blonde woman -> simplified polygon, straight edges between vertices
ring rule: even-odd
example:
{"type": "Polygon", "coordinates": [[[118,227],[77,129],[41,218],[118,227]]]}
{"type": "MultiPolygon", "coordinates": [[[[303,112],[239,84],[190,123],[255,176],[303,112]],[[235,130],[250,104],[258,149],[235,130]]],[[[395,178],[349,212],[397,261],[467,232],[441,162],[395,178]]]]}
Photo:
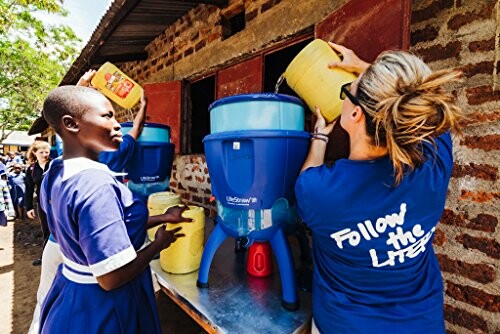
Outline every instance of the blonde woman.
{"type": "Polygon", "coordinates": [[[312,230],[314,264],[313,283],[313,333],[445,333],[443,314],[443,285],[439,266],[432,247],[434,232],[443,211],[453,163],[451,138],[449,130],[458,130],[458,122],[462,117],[462,112],[454,103],[454,97],[444,89],[444,85],[457,79],[461,73],[447,70],[433,72],[418,57],[403,51],[383,52],[372,65],[362,61],[350,49],[331,43],[332,48],[343,55],[343,61],[329,66],[343,68],[359,74],[357,80],[342,87],[343,108],[339,123],[349,133],[350,145],[349,158],[337,160],[330,168],[323,164],[328,135],[335,124],[326,124],[319,110],[314,111],[318,117],[309,152],[296,185],[296,194],[300,215],[312,230]]]}
{"type": "MultiPolygon", "coordinates": [[[[40,188],[44,172],[48,170],[50,164],[50,160],[49,156],[50,152],[50,146],[48,142],[42,141],[35,141],[29,149],[27,155],[28,160],[31,163],[27,169],[25,176],[26,187],[25,200],[26,216],[31,219],[39,218],[43,235],[43,245],[45,246],[49,237],[50,233],[45,213],[39,209],[39,205],[37,205],[37,211],[35,215],[34,200],[35,193],[37,204],[39,204],[40,194],[40,188]]],[[[36,266],[41,264],[41,258],[34,260],[32,264],[36,266]]]]}

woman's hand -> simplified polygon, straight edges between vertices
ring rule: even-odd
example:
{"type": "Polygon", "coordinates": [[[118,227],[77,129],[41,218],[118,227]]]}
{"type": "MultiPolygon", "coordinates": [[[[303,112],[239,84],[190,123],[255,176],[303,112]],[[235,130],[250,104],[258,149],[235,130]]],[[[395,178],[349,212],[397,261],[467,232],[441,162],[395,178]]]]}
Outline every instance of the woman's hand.
{"type": "Polygon", "coordinates": [[[28,210],[26,213],[27,217],[31,219],[35,219],[35,214],[34,209],[30,209],[32,210],[28,210]]]}
{"type": "Polygon", "coordinates": [[[80,86],[89,87],[91,86],[91,81],[94,76],[95,76],[96,72],[96,70],[92,70],[92,69],[84,73],[77,83],[76,86],[80,86]]]}
{"type": "Polygon", "coordinates": [[[165,249],[167,248],[179,238],[185,236],[185,235],[181,233],[177,233],[182,229],[182,227],[178,227],[174,229],[170,230],[166,230],[166,225],[164,225],[159,227],[155,234],[155,238],[154,242],[159,243],[161,250],[165,249]]]}
{"type": "Polygon", "coordinates": [[[336,68],[340,68],[345,70],[349,72],[360,74],[364,72],[368,68],[370,64],[362,60],[351,50],[341,45],[331,42],[327,42],[333,50],[341,54],[343,59],[339,62],[330,63],[328,67],[331,69],[336,68]]]}
{"type": "Polygon", "coordinates": [[[336,122],[336,120],[335,120],[329,124],[326,124],[326,120],[325,119],[321,113],[319,107],[315,106],[314,110],[314,114],[316,117],[316,122],[314,128],[314,133],[316,133],[323,134],[328,136],[331,133],[336,122]]]}

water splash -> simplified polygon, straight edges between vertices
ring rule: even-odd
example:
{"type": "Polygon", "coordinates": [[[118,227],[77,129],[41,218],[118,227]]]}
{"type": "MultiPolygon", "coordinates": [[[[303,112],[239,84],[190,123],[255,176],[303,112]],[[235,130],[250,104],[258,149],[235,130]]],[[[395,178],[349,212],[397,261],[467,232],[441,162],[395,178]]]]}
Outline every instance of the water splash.
{"type": "Polygon", "coordinates": [[[279,90],[279,88],[281,84],[284,80],[285,78],[284,74],[285,73],[281,74],[276,83],[274,93],[277,94],[278,94],[279,90]]]}

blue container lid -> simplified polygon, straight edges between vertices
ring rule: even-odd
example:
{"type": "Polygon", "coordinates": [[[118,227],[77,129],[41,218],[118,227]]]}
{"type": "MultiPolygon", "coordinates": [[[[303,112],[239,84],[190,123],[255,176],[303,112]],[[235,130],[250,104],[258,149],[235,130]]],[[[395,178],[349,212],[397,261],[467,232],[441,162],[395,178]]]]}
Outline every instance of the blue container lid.
{"type": "Polygon", "coordinates": [[[204,137],[203,142],[211,140],[232,139],[255,138],[277,138],[281,137],[296,138],[310,138],[311,134],[309,132],[293,130],[241,130],[239,131],[229,131],[211,134],[204,137]]]}
{"type": "MultiPolygon", "coordinates": [[[[158,128],[166,129],[170,131],[171,130],[170,126],[162,124],[156,123],[152,123],[146,122],[143,127],[158,128]]],[[[122,122],[124,123],[120,123],[121,127],[133,127],[133,122],[122,122]]]]}
{"type": "Polygon", "coordinates": [[[209,112],[214,108],[218,106],[226,104],[243,102],[254,101],[268,101],[285,102],[294,103],[300,105],[304,107],[304,103],[299,98],[289,95],[284,94],[266,93],[259,93],[257,94],[244,94],[231,96],[227,97],[217,100],[210,104],[208,108],[209,112]]]}

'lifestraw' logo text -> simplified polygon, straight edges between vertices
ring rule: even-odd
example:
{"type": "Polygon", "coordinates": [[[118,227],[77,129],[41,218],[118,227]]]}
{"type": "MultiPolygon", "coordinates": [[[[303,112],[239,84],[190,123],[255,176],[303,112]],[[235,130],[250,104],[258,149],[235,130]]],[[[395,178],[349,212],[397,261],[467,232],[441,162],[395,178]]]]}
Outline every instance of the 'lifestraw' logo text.
{"type": "Polygon", "coordinates": [[[230,196],[226,196],[226,201],[229,203],[234,205],[249,206],[250,204],[257,203],[257,198],[255,197],[242,198],[230,196]]]}

